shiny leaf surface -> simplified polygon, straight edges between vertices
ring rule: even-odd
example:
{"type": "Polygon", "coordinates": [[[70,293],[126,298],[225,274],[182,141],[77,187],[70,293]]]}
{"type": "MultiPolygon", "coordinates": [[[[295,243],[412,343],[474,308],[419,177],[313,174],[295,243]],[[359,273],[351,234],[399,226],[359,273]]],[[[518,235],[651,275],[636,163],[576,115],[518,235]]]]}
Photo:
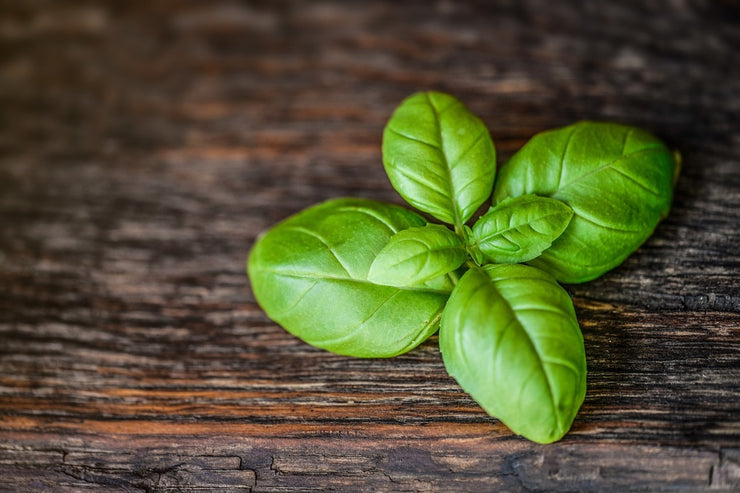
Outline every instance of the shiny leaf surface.
{"type": "Polygon", "coordinates": [[[550,197],[560,200],[572,208],[574,215],[567,228],[549,249],[530,263],[551,273],[561,282],[576,283],[591,280],[618,265],[647,239],[670,208],[676,163],[670,150],[656,138],[643,130],[615,123],[580,122],[566,127],[544,132],[535,136],[502,167],[493,196],[495,205],[508,198],[531,194],[550,197]]]}
{"type": "Polygon", "coordinates": [[[413,212],[398,207],[367,200],[338,198],[307,209],[276,225],[257,241],[248,259],[248,270],[253,292],[267,315],[293,334],[310,344],[340,354],[361,357],[389,357],[408,351],[422,342],[435,331],[451,286],[448,280],[439,280],[434,285],[402,288],[376,284],[368,280],[368,272],[378,253],[399,230],[425,225],[425,220],[413,212]]]}
{"type": "Polygon", "coordinates": [[[559,200],[533,195],[525,195],[520,197],[508,198],[493,207],[473,225],[469,248],[479,250],[490,263],[516,263],[529,261],[537,257],[550,246],[555,239],[565,230],[573,214],[572,209],[559,200]]]}
{"type": "Polygon", "coordinates": [[[428,213],[443,222],[454,225],[457,231],[490,196],[496,171],[496,158],[495,149],[486,126],[459,101],[450,95],[436,92],[423,92],[415,94],[404,100],[394,113],[384,130],[382,150],[384,166],[393,186],[405,200],[418,209],[428,213]]]}
{"type": "Polygon", "coordinates": [[[584,344],[570,297],[550,275],[536,268],[519,264],[503,264],[471,269],[462,277],[451,295],[443,316],[440,331],[440,346],[447,371],[491,415],[499,419],[515,432],[539,443],[549,443],[560,439],[568,430],[585,396],[586,384],[586,366],[584,344]]]}
{"type": "Polygon", "coordinates": [[[423,227],[413,227],[399,232],[392,237],[389,242],[377,256],[370,269],[368,277],[373,282],[401,287],[412,286],[440,277],[458,268],[465,262],[467,255],[463,242],[458,236],[446,227],[441,225],[430,224],[423,227]]]}

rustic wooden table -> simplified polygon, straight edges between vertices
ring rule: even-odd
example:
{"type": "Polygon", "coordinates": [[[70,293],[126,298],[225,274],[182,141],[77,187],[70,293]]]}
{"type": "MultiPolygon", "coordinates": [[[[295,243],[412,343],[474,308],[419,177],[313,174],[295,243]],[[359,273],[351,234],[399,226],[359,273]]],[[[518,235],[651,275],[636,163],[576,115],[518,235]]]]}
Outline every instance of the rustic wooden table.
{"type": "Polygon", "coordinates": [[[731,1],[552,2],[547,0],[484,2],[209,2],[189,1],[125,2],[25,0],[0,2],[0,489],[11,491],[176,491],[205,490],[488,491],[731,490],[740,488],[740,282],[740,8],[731,1]],[[445,373],[435,336],[409,354],[390,360],[360,360],[332,355],[304,344],[270,321],[255,303],[243,265],[257,233],[308,205],[333,197],[354,196],[403,203],[388,182],[380,161],[381,131],[392,110],[407,95],[422,88],[455,93],[488,124],[503,161],[536,132],[585,118],[620,121],[645,127],[682,152],[685,161],[671,213],[648,242],[618,268],[593,283],[569,286],[585,338],[589,370],[588,395],[571,431],[561,442],[543,447],[518,437],[486,414],[445,373]]]}

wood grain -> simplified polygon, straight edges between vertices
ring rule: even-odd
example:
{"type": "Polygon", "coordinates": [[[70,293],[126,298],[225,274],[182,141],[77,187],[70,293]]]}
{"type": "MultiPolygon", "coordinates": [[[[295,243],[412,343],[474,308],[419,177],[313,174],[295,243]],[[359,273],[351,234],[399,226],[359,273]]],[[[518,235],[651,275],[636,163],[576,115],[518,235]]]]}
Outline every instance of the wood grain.
{"type": "Polygon", "coordinates": [[[0,361],[0,491],[269,491],[304,490],[439,491],[730,491],[740,488],[740,119],[740,9],[729,1],[571,2],[526,1],[480,2],[199,2],[29,1],[0,3],[0,361]],[[546,447],[521,439],[484,413],[445,372],[434,337],[410,353],[390,360],[359,360],[332,355],[301,343],[270,321],[256,305],[245,274],[245,258],[257,235],[275,222],[311,204],[333,197],[359,196],[401,204],[380,163],[381,131],[396,104],[419,88],[456,93],[488,125],[503,161],[538,131],[586,118],[634,123],[652,131],[681,152],[684,162],[671,213],[648,242],[621,266],[592,283],[570,286],[585,339],[589,372],[587,397],[570,433],[560,442],[546,447]]]}

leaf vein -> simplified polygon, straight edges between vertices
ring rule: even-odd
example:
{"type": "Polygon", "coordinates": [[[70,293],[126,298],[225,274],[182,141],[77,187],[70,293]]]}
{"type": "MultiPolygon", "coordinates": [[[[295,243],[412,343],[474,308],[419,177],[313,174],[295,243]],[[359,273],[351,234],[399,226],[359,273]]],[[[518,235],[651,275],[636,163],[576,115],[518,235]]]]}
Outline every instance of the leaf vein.
{"type": "Polygon", "coordinates": [[[562,154],[560,160],[559,179],[558,183],[557,190],[559,190],[561,186],[564,174],[564,167],[565,157],[567,153],[571,143],[573,136],[575,133],[576,127],[573,128],[567,138],[565,146],[562,154]]]}
{"type": "Polygon", "coordinates": [[[389,126],[388,130],[399,136],[412,141],[423,145],[431,148],[437,153],[442,152],[439,146],[432,143],[426,141],[420,138],[400,131],[394,128],[389,126]]]}
{"type": "MultiPolygon", "coordinates": [[[[454,223],[456,230],[462,228],[462,223],[459,210],[456,204],[455,195],[453,187],[452,169],[447,159],[447,154],[445,150],[445,145],[443,133],[441,127],[441,113],[433,102],[429,92],[426,92],[425,94],[429,104],[433,111],[435,118],[435,126],[440,145],[441,154],[443,158],[443,162],[447,175],[447,182],[448,194],[447,199],[450,205],[450,209],[453,211],[454,223]]],[[[445,112],[454,102],[444,109],[445,112]]]]}
{"type": "Polygon", "coordinates": [[[352,276],[348,268],[345,264],[339,257],[330,244],[321,236],[315,232],[309,229],[305,228],[301,226],[294,226],[292,225],[285,228],[296,231],[304,234],[317,240],[322,243],[349,277],[353,277],[352,276]]]}
{"type": "Polygon", "coordinates": [[[274,315],[275,318],[281,318],[285,316],[297,307],[303,299],[307,296],[310,291],[318,285],[319,281],[320,280],[316,280],[309,288],[305,290],[291,306],[285,309],[274,315]]]}
{"type": "MultiPolygon", "coordinates": [[[[455,168],[458,164],[468,153],[472,149],[473,149],[484,136],[486,132],[484,128],[478,135],[470,145],[458,156],[456,158],[454,162],[450,164],[450,168],[455,168]]],[[[463,190],[473,182],[477,181],[477,176],[472,180],[470,181],[460,189],[463,190]]]]}
{"type": "Polygon", "coordinates": [[[348,211],[357,212],[365,215],[369,217],[373,218],[386,227],[394,234],[398,232],[398,229],[393,226],[393,225],[380,215],[368,209],[364,208],[341,207],[337,210],[342,211],[348,211]]]}
{"type": "Polygon", "coordinates": [[[575,375],[580,378],[580,373],[576,367],[570,361],[557,358],[550,357],[545,359],[545,363],[549,365],[555,365],[563,367],[568,369],[575,375]]]}
{"type": "Polygon", "coordinates": [[[609,168],[614,168],[614,164],[620,160],[649,152],[660,151],[664,148],[660,146],[650,146],[626,155],[621,155],[611,161],[591,170],[576,178],[564,185],[559,184],[557,189],[549,196],[554,198],[564,190],[571,187],[577,183],[585,180],[590,176],[609,168]]]}
{"type": "Polygon", "coordinates": [[[422,175],[413,174],[407,169],[403,167],[397,167],[396,170],[398,173],[411,180],[421,185],[432,193],[437,195],[441,197],[444,201],[449,202],[450,198],[439,191],[435,185],[422,175]]]}
{"type": "Polygon", "coordinates": [[[599,221],[595,218],[586,216],[581,212],[574,210],[574,214],[580,218],[597,226],[605,229],[617,232],[626,233],[641,233],[641,230],[635,230],[619,228],[605,224],[599,221]]]}
{"type": "Polygon", "coordinates": [[[355,336],[357,332],[361,330],[380,310],[385,305],[402,291],[397,290],[392,293],[384,300],[366,317],[353,327],[346,329],[347,333],[344,335],[333,339],[323,340],[319,344],[326,345],[334,345],[350,339],[355,336]]]}
{"type": "Polygon", "coordinates": [[[610,168],[616,171],[616,172],[635,184],[640,188],[644,190],[651,195],[660,196],[660,193],[653,190],[649,188],[645,185],[629,174],[625,171],[615,166],[610,166],[610,168]]]}

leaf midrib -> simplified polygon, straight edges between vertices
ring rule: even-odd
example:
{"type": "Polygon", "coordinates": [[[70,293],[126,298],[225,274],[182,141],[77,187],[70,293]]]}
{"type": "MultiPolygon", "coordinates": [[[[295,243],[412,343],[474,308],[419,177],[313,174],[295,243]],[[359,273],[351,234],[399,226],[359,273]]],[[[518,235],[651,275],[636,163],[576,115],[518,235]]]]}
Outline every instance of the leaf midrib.
{"type": "MultiPolygon", "coordinates": [[[[441,157],[444,162],[447,175],[447,183],[449,194],[449,199],[454,218],[454,225],[456,232],[462,231],[462,224],[460,212],[457,207],[453,184],[452,171],[451,166],[446,154],[443,135],[441,127],[441,113],[444,111],[439,111],[433,101],[429,92],[425,92],[425,96],[434,114],[435,128],[437,132],[441,157]]],[[[452,102],[448,108],[456,103],[452,102]]]]}
{"type": "Polygon", "coordinates": [[[555,421],[558,427],[561,425],[559,415],[557,412],[552,384],[549,373],[545,369],[545,363],[542,356],[534,343],[533,339],[518,316],[512,305],[509,301],[500,291],[494,280],[489,277],[487,273],[483,272],[480,273],[490,280],[491,284],[496,293],[503,301],[512,318],[516,320],[516,325],[526,337],[526,339],[536,357],[540,370],[544,376],[550,397],[549,399],[555,421]]]}
{"type": "Polygon", "coordinates": [[[259,272],[272,274],[290,278],[305,279],[315,279],[321,281],[327,281],[348,282],[362,284],[370,286],[401,290],[406,291],[434,294],[450,295],[450,291],[411,286],[401,287],[375,283],[364,279],[348,278],[336,276],[329,276],[324,274],[304,273],[306,274],[289,273],[275,269],[255,269],[259,272]]]}

